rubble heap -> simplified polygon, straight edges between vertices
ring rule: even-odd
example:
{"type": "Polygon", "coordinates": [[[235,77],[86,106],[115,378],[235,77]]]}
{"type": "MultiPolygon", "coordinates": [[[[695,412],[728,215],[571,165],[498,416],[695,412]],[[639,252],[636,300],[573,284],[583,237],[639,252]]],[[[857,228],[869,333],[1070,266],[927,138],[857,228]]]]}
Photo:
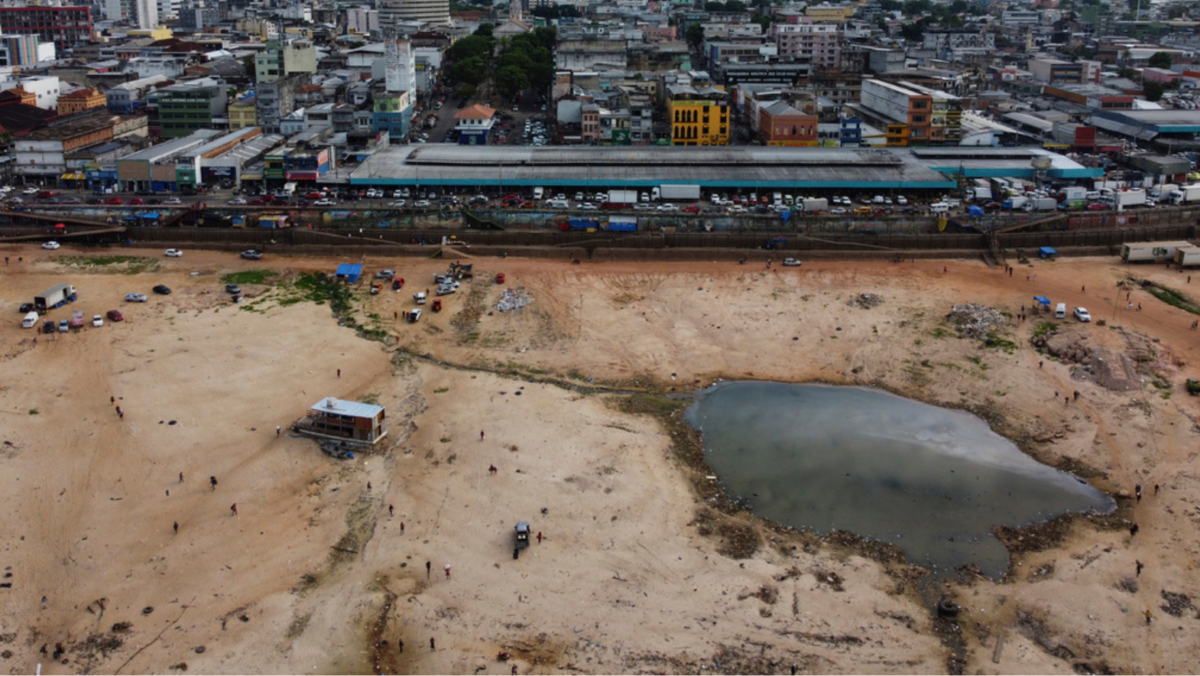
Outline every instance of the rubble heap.
{"type": "Polygon", "coordinates": [[[946,318],[956,326],[959,337],[980,340],[986,340],[990,334],[1007,325],[1007,318],[997,310],[977,303],[970,303],[955,306],[946,318]]]}
{"type": "Polygon", "coordinates": [[[499,300],[494,306],[497,311],[502,312],[508,312],[521,309],[533,302],[533,298],[522,286],[515,289],[507,289],[503,291],[499,300]]]}

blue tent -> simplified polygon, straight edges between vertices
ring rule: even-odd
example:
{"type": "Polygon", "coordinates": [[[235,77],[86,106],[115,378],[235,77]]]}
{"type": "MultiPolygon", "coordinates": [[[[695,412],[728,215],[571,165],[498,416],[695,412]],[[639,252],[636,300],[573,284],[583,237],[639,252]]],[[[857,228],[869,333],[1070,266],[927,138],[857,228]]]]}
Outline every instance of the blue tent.
{"type": "Polygon", "coordinates": [[[980,207],[976,206],[971,206],[967,209],[970,216],[984,216],[985,214],[984,210],[980,207]]]}
{"type": "Polygon", "coordinates": [[[1057,252],[1052,247],[1040,247],[1039,251],[1042,258],[1046,258],[1056,256],[1057,252]]]}
{"type": "Polygon", "coordinates": [[[336,278],[340,281],[352,284],[357,283],[362,273],[363,264],[339,264],[336,270],[336,278]]]}
{"type": "Polygon", "coordinates": [[[1050,300],[1043,296],[1034,296],[1034,301],[1039,303],[1048,309],[1050,306],[1050,300]]]}

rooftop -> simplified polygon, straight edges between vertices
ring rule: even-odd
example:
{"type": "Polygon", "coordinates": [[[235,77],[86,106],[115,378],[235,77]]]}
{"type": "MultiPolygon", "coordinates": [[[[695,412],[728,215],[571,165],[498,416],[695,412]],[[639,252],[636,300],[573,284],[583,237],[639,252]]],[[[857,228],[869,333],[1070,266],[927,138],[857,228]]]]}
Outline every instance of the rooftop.
{"type": "Polygon", "coordinates": [[[327,397],[311,407],[312,411],[324,414],[332,414],[363,418],[373,418],[385,409],[381,406],[338,399],[331,397],[327,397]]]}
{"type": "Polygon", "coordinates": [[[454,119],[489,119],[495,115],[496,110],[480,104],[475,104],[459,111],[455,114],[454,119]]]}

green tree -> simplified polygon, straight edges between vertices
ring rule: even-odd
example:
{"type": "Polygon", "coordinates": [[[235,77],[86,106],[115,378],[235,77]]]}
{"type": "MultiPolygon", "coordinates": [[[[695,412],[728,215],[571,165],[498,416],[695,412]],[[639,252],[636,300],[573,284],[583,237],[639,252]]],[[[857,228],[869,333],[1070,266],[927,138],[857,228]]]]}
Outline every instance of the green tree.
{"type": "Polygon", "coordinates": [[[495,26],[491,23],[485,22],[480,24],[474,32],[473,35],[487,37],[489,38],[493,37],[493,33],[495,26]]]}
{"type": "Polygon", "coordinates": [[[1163,69],[1170,69],[1173,63],[1171,55],[1162,51],[1153,53],[1148,60],[1148,64],[1150,67],[1163,69]]]}
{"type": "Polygon", "coordinates": [[[904,3],[903,9],[906,15],[924,14],[929,12],[933,6],[930,0],[909,0],[904,3]]]}
{"type": "Polygon", "coordinates": [[[1162,98],[1164,91],[1164,86],[1160,83],[1153,81],[1147,81],[1143,83],[1143,93],[1147,101],[1156,102],[1162,98]]]}
{"type": "Polygon", "coordinates": [[[478,56],[455,61],[453,65],[450,69],[450,75],[455,81],[477,86],[483,81],[487,74],[487,69],[486,64],[482,57],[478,56]]]}
{"type": "Polygon", "coordinates": [[[747,4],[739,0],[727,0],[724,4],[724,10],[728,12],[744,12],[747,8],[747,4]]]}
{"type": "Polygon", "coordinates": [[[717,12],[724,11],[725,6],[723,2],[718,2],[710,0],[704,4],[704,10],[710,12],[717,12]]]}
{"type": "Polygon", "coordinates": [[[954,0],[949,6],[949,11],[955,14],[960,14],[966,12],[968,8],[968,6],[965,0],[954,0]]]}
{"type": "Polygon", "coordinates": [[[1127,67],[1123,67],[1118,69],[1117,73],[1119,77],[1129,79],[1134,81],[1138,80],[1138,73],[1135,69],[1127,67]]]}
{"type": "Polygon", "coordinates": [[[903,23],[900,30],[901,35],[905,40],[912,41],[918,41],[922,40],[925,28],[923,22],[903,23]]]}
{"type": "Polygon", "coordinates": [[[879,4],[882,11],[889,12],[899,10],[903,8],[903,4],[898,0],[880,0],[879,4]]]}
{"type": "Polygon", "coordinates": [[[759,24],[764,32],[767,30],[772,22],[770,15],[756,12],[752,16],[751,21],[759,24]]]}
{"type": "Polygon", "coordinates": [[[703,41],[705,36],[703,26],[698,23],[691,23],[686,30],[686,41],[693,47],[698,47],[703,41]]]}
{"type": "Polygon", "coordinates": [[[453,61],[465,60],[473,57],[490,58],[494,44],[494,38],[479,35],[471,35],[456,41],[446,52],[447,56],[453,61]]]}
{"type": "Polygon", "coordinates": [[[512,65],[508,65],[498,69],[495,78],[495,82],[497,89],[501,96],[507,99],[512,99],[519,95],[522,90],[529,86],[529,80],[526,71],[519,67],[512,65]]]}

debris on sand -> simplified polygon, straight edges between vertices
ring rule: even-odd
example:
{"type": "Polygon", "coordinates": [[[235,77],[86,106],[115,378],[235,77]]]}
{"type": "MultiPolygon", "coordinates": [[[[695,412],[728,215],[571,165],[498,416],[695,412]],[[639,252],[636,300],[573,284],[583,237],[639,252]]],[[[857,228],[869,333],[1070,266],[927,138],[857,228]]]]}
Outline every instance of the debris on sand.
{"type": "Polygon", "coordinates": [[[872,293],[863,293],[852,297],[847,304],[852,307],[858,307],[864,309],[871,309],[880,305],[883,301],[882,296],[872,293]]]}
{"type": "Polygon", "coordinates": [[[1197,610],[1193,604],[1190,597],[1186,594],[1178,592],[1169,592],[1161,589],[1160,594],[1162,598],[1166,603],[1160,606],[1163,612],[1175,617],[1182,617],[1186,611],[1191,611],[1195,612],[1197,610]]]}
{"type": "Polygon", "coordinates": [[[1140,388],[1142,375],[1151,375],[1153,364],[1158,355],[1154,345],[1143,337],[1114,328],[1126,341],[1126,349],[1119,353],[1092,345],[1087,331],[1075,326],[1070,326],[1053,330],[1033,337],[1031,341],[1034,347],[1078,368],[1073,370],[1072,379],[1093,382],[1112,391],[1133,391],[1140,388]]]}
{"type": "Polygon", "coordinates": [[[991,334],[1008,324],[1007,318],[997,310],[977,303],[969,303],[954,306],[951,312],[947,315],[947,319],[955,325],[960,338],[969,338],[979,340],[987,340],[991,334]]]}
{"type": "Polygon", "coordinates": [[[501,295],[500,299],[494,306],[497,311],[504,312],[508,312],[522,309],[533,301],[532,296],[522,286],[515,289],[506,289],[501,295]]]}

